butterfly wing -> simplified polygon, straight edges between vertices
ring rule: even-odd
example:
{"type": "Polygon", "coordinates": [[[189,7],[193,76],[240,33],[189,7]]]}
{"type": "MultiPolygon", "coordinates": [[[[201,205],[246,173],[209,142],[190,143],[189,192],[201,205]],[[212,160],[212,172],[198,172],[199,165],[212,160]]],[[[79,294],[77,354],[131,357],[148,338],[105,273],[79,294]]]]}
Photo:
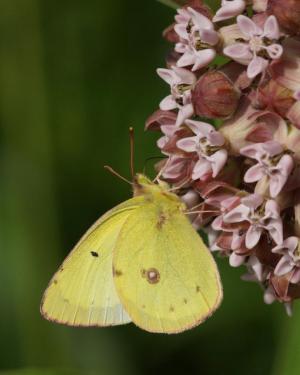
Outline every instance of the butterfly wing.
{"type": "Polygon", "coordinates": [[[111,210],[99,219],[82,238],[69,255],[52,279],[44,295],[41,307],[42,314],[49,320],[64,324],[75,326],[104,326],[124,324],[132,321],[124,310],[115,290],[112,273],[112,252],[121,229],[128,218],[139,205],[142,197],[138,197],[129,200],[111,210]]]}
{"type": "Polygon", "coordinates": [[[176,333],[189,329],[199,324],[212,314],[220,304],[222,297],[222,290],[218,270],[211,254],[184,214],[178,210],[167,217],[163,217],[155,204],[150,203],[139,208],[125,223],[118,238],[113,259],[115,285],[122,304],[135,324],[144,329],[151,332],[176,333]]]}

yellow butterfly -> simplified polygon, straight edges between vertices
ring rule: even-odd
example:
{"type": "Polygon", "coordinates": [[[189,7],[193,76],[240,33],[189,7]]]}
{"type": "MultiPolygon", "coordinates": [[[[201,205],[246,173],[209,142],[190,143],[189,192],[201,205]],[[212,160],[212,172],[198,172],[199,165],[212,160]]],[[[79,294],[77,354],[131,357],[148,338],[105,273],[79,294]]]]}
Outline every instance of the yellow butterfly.
{"type": "Polygon", "coordinates": [[[112,209],[99,219],[86,233],[68,256],[52,279],[44,295],[40,310],[46,319],[71,326],[112,326],[132,322],[146,331],[164,333],[178,333],[191,328],[201,323],[217,309],[222,299],[222,288],[218,271],[214,259],[193,227],[185,214],[187,209],[176,194],[172,193],[165,182],[152,183],[145,175],[138,174],[135,179],[134,188],[134,197],[112,209]]]}

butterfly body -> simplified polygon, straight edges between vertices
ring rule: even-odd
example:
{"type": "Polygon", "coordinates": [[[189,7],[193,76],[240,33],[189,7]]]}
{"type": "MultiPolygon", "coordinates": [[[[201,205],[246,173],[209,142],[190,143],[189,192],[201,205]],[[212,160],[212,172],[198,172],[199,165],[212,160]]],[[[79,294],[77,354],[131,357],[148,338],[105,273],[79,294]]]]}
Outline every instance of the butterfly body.
{"type": "Polygon", "coordinates": [[[186,207],[175,194],[171,193],[166,183],[153,184],[146,176],[137,175],[134,186],[134,197],[116,207],[100,218],[82,238],[54,276],[45,293],[41,308],[42,313],[47,319],[72,326],[104,326],[124,324],[132,321],[138,326],[150,332],[173,333],[181,332],[200,323],[213,313],[219,305],[222,298],[222,289],[218,272],[214,260],[185,214],[186,207]]]}

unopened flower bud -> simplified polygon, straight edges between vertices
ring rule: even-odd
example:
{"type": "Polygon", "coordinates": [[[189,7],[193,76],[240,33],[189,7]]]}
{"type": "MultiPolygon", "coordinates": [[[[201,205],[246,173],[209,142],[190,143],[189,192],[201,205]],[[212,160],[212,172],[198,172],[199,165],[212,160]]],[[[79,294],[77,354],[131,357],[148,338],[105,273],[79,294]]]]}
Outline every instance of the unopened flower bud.
{"type": "Polygon", "coordinates": [[[288,34],[293,35],[300,34],[300,4],[299,0],[269,0],[267,9],[269,14],[275,15],[277,19],[279,24],[288,34]]]}
{"type": "Polygon", "coordinates": [[[196,84],[192,93],[192,101],[196,115],[208,118],[215,118],[224,119],[229,118],[233,115],[237,108],[240,94],[233,84],[225,74],[219,71],[209,71],[202,76],[196,84]]]}

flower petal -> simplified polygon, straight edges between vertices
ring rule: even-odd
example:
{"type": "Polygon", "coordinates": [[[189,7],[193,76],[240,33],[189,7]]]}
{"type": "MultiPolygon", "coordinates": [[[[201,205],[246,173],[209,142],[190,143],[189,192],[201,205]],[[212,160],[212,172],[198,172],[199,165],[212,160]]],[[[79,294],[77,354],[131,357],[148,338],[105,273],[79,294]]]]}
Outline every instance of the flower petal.
{"type": "Polygon", "coordinates": [[[264,27],[264,36],[271,40],[276,39],[276,40],[279,39],[280,35],[280,32],[278,23],[276,18],[274,15],[270,15],[265,22],[264,27]]]}
{"type": "Polygon", "coordinates": [[[265,176],[265,174],[264,170],[260,164],[257,164],[248,169],[244,176],[244,181],[247,183],[252,183],[258,181],[265,176]]]}
{"type": "Polygon", "coordinates": [[[185,23],[180,23],[182,24],[176,24],[174,27],[175,32],[179,35],[180,38],[188,40],[189,36],[189,34],[187,32],[187,28],[185,23]]]}
{"type": "Polygon", "coordinates": [[[177,108],[177,104],[172,95],[169,95],[160,102],[160,109],[165,111],[172,110],[176,108],[177,108]]]}
{"type": "Polygon", "coordinates": [[[263,268],[264,268],[262,264],[256,256],[252,255],[251,255],[248,261],[247,265],[251,267],[251,268],[255,274],[258,281],[262,282],[264,279],[263,268]]]}
{"type": "Polygon", "coordinates": [[[283,227],[281,219],[277,219],[279,220],[273,220],[273,221],[270,225],[266,226],[266,228],[275,242],[277,244],[281,244],[283,240],[283,227]]]}
{"type": "Polygon", "coordinates": [[[215,30],[201,29],[200,32],[200,37],[203,42],[209,44],[213,46],[217,44],[219,40],[219,35],[215,30]]]}
{"type": "Polygon", "coordinates": [[[276,299],[275,292],[274,294],[274,290],[270,285],[266,290],[264,294],[264,302],[267,304],[272,304],[276,299]]]}
{"type": "Polygon", "coordinates": [[[190,49],[189,49],[184,52],[184,53],[177,61],[177,63],[176,63],[178,67],[185,67],[189,66],[194,65],[196,61],[196,57],[194,52],[190,49]]]}
{"type": "Polygon", "coordinates": [[[237,18],[237,23],[241,31],[244,35],[244,37],[248,40],[252,37],[256,35],[261,35],[263,31],[249,18],[243,15],[239,15],[237,18]]]}
{"type": "Polygon", "coordinates": [[[166,69],[161,68],[157,69],[157,73],[160,77],[161,78],[170,85],[174,84],[176,80],[176,75],[174,71],[170,69],[166,69]]]}
{"type": "Polygon", "coordinates": [[[177,142],[176,144],[178,148],[186,152],[195,152],[197,149],[198,138],[196,137],[186,137],[188,138],[184,138],[178,141],[177,142]]]}
{"type": "Polygon", "coordinates": [[[248,44],[244,43],[237,43],[228,46],[224,48],[223,53],[227,56],[235,60],[240,59],[247,60],[251,60],[253,57],[253,55],[249,48],[248,44]]]}
{"type": "Polygon", "coordinates": [[[251,79],[255,78],[257,75],[265,71],[268,65],[268,61],[261,57],[257,56],[253,58],[253,59],[248,66],[247,71],[247,76],[251,79]]]}
{"type": "Polygon", "coordinates": [[[242,13],[244,10],[246,6],[245,1],[241,0],[232,0],[234,1],[223,0],[222,2],[222,6],[216,13],[216,14],[213,19],[213,22],[217,22],[232,18],[242,13]]]}
{"type": "Polygon", "coordinates": [[[245,206],[254,210],[258,208],[263,202],[263,197],[259,194],[252,194],[247,196],[243,198],[242,197],[242,202],[245,206]]]}
{"type": "Polygon", "coordinates": [[[265,210],[266,216],[273,218],[280,218],[280,209],[277,202],[274,200],[268,200],[266,203],[265,210]]]}
{"type": "Polygon", "coordinates": [[[211,31],[214,27],[212,22],[205,16],[190,7],[187,8],[187,9],[192,15],[193,20],[195,25],[200,29],[211,29],[211,31]]]}
{"type": "Polygon", "coordinates": [[[227,151],[222,149],[214,153],[214,154],[207,158],[208,161],[211,162],[211,165],[213,173],[213,178],[215,178],[219,173],[222,169],[226,163],[228,154],[227,155],[227,151]]]}
{"type": "Polygon", "coordinates": [[[284,155],[279,162],[276,167],[276,168],[270,178],[270,194],[272,198],[274,198],[279,194],[286,183],[289,176],[293,168],[294,163],[292,157],[289,155],[284,155]]]}
{"type": "Polygon", "coordinates": [[[239,250],[241,247],[245,239],[245,234],[240,235],[239,231],[237,231],[233,232],[233,233],[231,245],[231,249],[234,250],[239,250]]]}
{"type": "Polygon", "coordinates": [[[247,248],[250,249],[251,249],[257,245],[261,237],[263,230],[262,228],[257,226],[251,225],[248,230],[246,234],[246,238],[245,243],[247,248]]]}
{"type": "Polygon", "coordinates": [[[299,241],[298,237],[294,236],[292,236],[288,238],[283,242],[283,245],[287,248],[289,252],[294,253],[294,252],[298,246],[299,241]]]}
{"type": "Polygon", "coordinates": [[[199,121],[191,120],[187,119],[185,123],[196,135],[200,135],[202,137],[208,137],[209,134],[213,131],[214,131],[214,127],[211,125],[207,123],[199,121]]]}
{"type": "Polygon", "coordinates": [[[194,74],[190,71],[189,70],[174,66],[172,68],[176,75],[180,80],[179,84],[180,83],[183,83],[191,85],[193,85],[196,81],[197,80],[195,74],[194,74]]]}
{"type": "Polygon", "coordinates": [[[196,52],[195,54],[196,60],[194,67],[193,65],[192,71],[196,71],[206,66],[215,58],[216,54],[216,53],[214,49],[204,49],[206,50],[201,50],[196,52]]]}
{"type": "Polygon", "coordinates": [[[196,164],[193,171],[192,178],[194,180],[200,179],[204,179],[206,176],[207,175],[211,173],[211,167],[210,163],[206,160],[201,158],[196,164]]]}
{"type": "Polygon", "coordinates": [[[233,267],[237,267],[241,266],[244,262],[246,258],[246,256],[242,256],[237,254],[234,252],[233,251],[229,258],[229,264],[233,267]]]}
{"type": "Polygon", "coordinates": [[[300,270],[298,267],[294,272],[292,278],[291,277],[290,282],[294,284],[298,284],[300,281],[300,270]]]}
{"type": "Polygon", "coordinates": [[[179,53],[183,54],[187,51],[188,47],[189,46],[185,43],[179,42],[180,43],[176,43],[175,47],[175,51],[179,53]]]}
{"type": "Polygon", "coordinates": [[[276,266],[275,270],[274,271],[275,275],[280,276],[282,276],[288,273],[292,270],[294,266],[292,265],[291,265],[289,257],[285,256],[283,256],[280,260],[276,266]]]}
{"type": "Polygon", "coordinates": [[[241,222],[247,220],[249,212],[249,210],[245,205],[241,204],[226,214],[225,214],[223,218],[224,222],[229,223],[236,223],[241,222]]]}
{"type": "Polygon", "coordinates": [[[176,123],[176,126],[178,126],[182,125],[185,121],[187,119],[191,117],[194,113],[194,109],[192,104],[187,104],[179,109],[178,115],[176,123]]]}
{"type": "Polygon", "coordinates": [[[263,155],[264,151],[263,147],[263,143],[257,143],[241,148],[240,153],[240,154],[254,159],[259,160],[262,155],[263,155]]]}
{"type": "Polygon", "coordinates": [[[209,142],[212,146],[220,146],[224,145],[225,141],[224,137],[221,133],[216,131],[212,131],[211,133],[207,135],[207,138],[209,142]]]}
{"type": "Polygon", "coordinates": [[[272,157],[279,154],[283,152],[283,148],[281,144],[279,142],[275,141],[268,141],[266,142],[261,144],[262,146],[262,150],[266,152],[272,157]]]}

